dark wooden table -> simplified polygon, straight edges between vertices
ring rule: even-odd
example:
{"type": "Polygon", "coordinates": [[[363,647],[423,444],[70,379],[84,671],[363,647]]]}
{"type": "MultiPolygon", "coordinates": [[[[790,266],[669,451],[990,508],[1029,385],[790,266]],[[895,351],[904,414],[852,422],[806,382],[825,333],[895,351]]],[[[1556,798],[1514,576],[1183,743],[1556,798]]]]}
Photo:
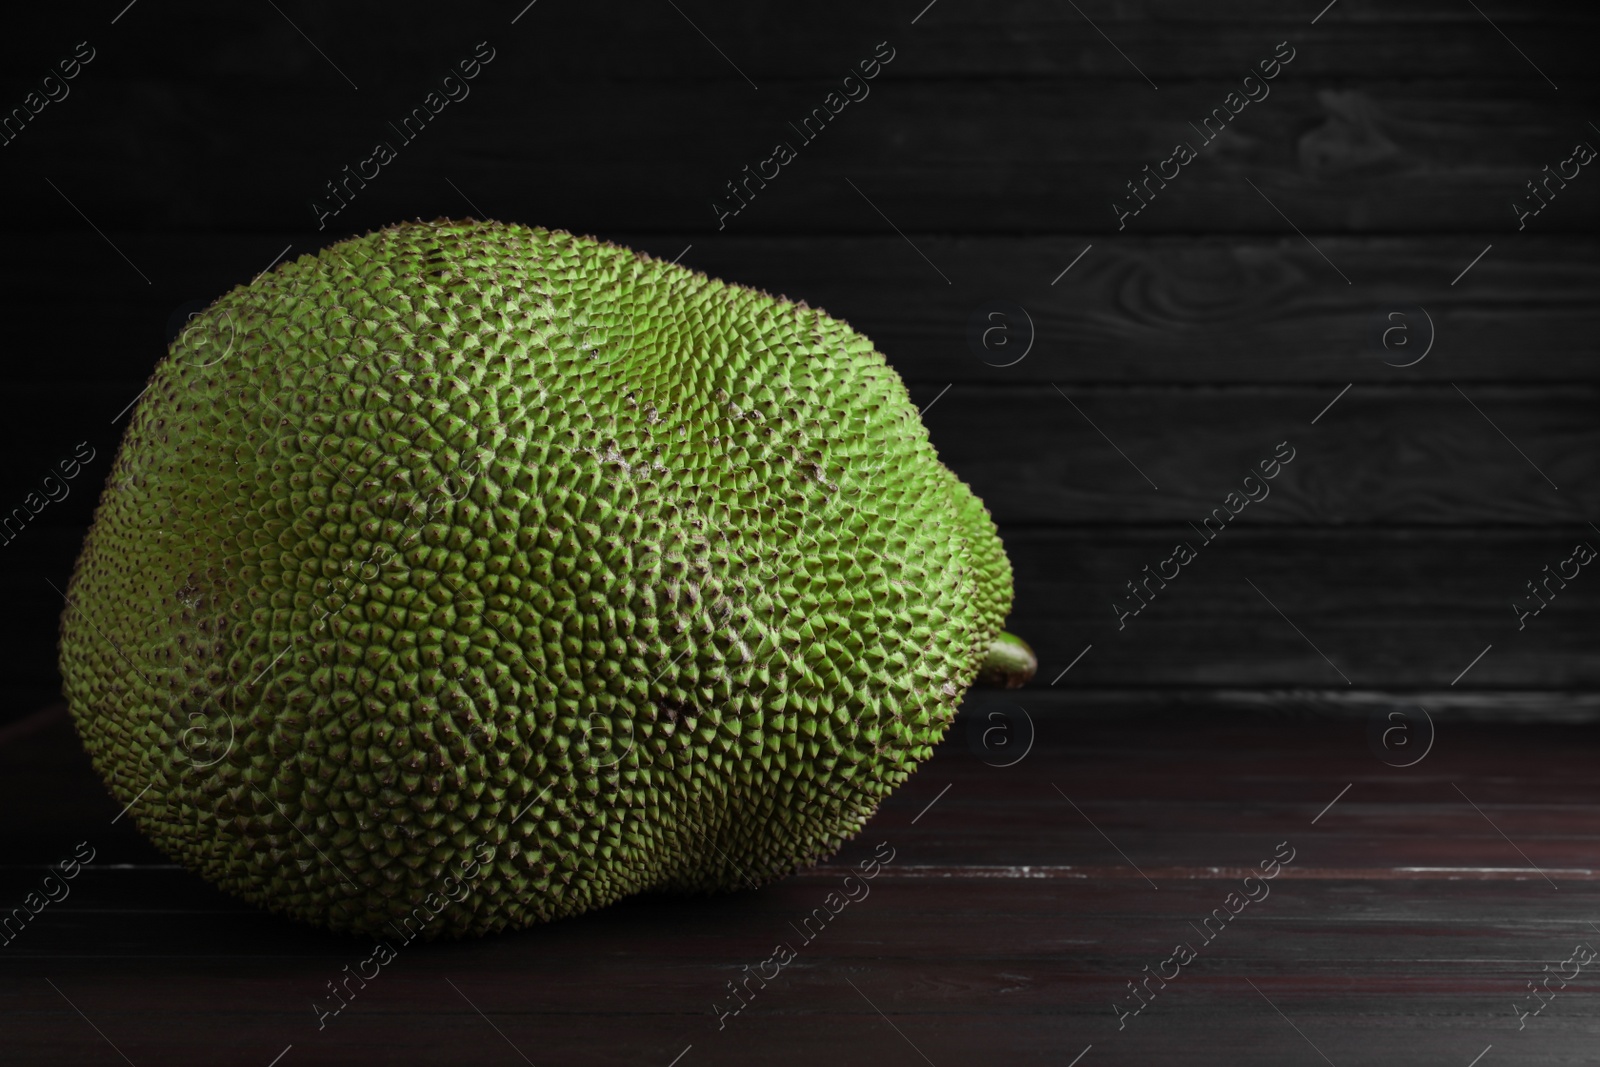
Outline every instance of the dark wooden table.
{"type": "Polygon", "coordinates": [[[84,841],[95,859],[0,952],[5,1064],[271,1064],[511,1064],[1070,1064],[1482,1064],[1592,1064],[1600,1035],[1600,965],[1566,964],[1578,944],[1600,945],[1599,727],[1545,723],[1514,726],[1443,718],[1421,762],[1400,769],[1427,741],[1421,719],[1374,750],[1365,718],[1244,711],[1218,716],[1105,708],[1024,691],[1016,700],[974,701],[935,756],[835,860],[765,889],[711,897],[650,897],[538,929],[462,943],[407,946],[335,1016],[320,1020],[312,1004],[335,1005],[325,986],[372,953],[369,943],[306,929],[229,900],[151,851],[103,794],[59,707],[21,721],[0,738],[0,799],[19,819],[0,881],[0,900],[17,902],[84,841]],[[742,982],[786,942],[796,957],[739,1012],[726,984],[742,982]],[[875,851],[892,857],[858,901],[824,907],[852,867],[875,851]],[[970,717],[1007,728],[1009,751],[972,745],[970,717]],[[1138,1014],[1128,983],[1173,971],[1138,1014]],[[1539,1015],[1527,984],[1561,970],[1539,1015]],[[1272,880],[1244,880],[1276,856],[1292,856],[1272,880]],[[986,719],[1014,704],[1029,718],[986,719]],[[1175,945],[1195,955],[1177,967],[1175,945]]]}

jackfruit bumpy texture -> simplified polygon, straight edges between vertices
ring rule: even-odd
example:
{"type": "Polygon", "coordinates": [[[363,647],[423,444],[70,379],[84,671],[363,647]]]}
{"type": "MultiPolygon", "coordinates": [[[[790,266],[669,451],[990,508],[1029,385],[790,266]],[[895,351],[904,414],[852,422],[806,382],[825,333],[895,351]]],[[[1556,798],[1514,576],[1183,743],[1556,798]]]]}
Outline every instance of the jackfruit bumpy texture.
{"type": "Polygon", "coordinates": [[[1010,606],[1010,565],[983,504],[939,461],[902,382],[868,340],[825,313],[590,239],[509,224],[440,220],[399,225],[305,255],[225,295],[195,320],[158,367],[127,431],[73,579],[62,624],[61,663],[73,719],[97,769],[154,844],[225,891],[298,919],[353,932],[459,937],[574,915],[647,889],[724,890],[774,879],[835,852],[940,739],[1010,606]]]}

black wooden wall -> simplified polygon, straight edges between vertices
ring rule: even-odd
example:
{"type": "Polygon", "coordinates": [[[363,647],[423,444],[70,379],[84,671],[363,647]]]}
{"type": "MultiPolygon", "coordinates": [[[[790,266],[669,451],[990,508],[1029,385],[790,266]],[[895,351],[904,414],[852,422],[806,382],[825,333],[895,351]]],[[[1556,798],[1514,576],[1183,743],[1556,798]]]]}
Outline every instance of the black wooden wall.
{"type": "Polygon", "coordinates": [[[1512,606],[1595,529],[1599,169],[1573,156],[1579,142],[1598,147],[1593,8],[1556,3],[1206,0],[823,3],[601,2],[209,5],[115,0],[9,14],[0,47],[0,109],[39,107],[6,128],[0,170],[7,219],[0,284],[6,314],[0,506],[13,520],[0,545],[0,589],[9,617],[6,718],[54,698],[54,635],[65,582],[132,401],[184,316],[279,259],[401,218],[479,215],[593,234],[824,308],[870,335],[908,382],[940,451],[993,509],[1017,570],[1016,629],[1040,651],[1036,707],[1157,701],[1362,708],[1413,699],[1437,713],[1579,714],[1600,706],[1594,638],[1600,578],[1581,568],[1540,613],[1520,620],[1512,606]],[[1211,543],[1195,529],[1259,463],[1290,449],[1295,457],[1211,543]],[[1199,551],[1135,616],[1127,586],[1188,540],[1199,551]],[[325,189],[381,141],[396,154],[334,214],[325,189]],[[784,141],[795,155],[738,206],[725,191],[784,141]],[[393,128],[440,84],[454,96],[407,142],[393,128]],[[794,128],[833,94],[838,113],[809,142],[794,128]],[[44,481],[61,463],[92,454],[73,480],[44,481]],[[1166,164],[1183,142],[1196,158],[1166,164]]]}

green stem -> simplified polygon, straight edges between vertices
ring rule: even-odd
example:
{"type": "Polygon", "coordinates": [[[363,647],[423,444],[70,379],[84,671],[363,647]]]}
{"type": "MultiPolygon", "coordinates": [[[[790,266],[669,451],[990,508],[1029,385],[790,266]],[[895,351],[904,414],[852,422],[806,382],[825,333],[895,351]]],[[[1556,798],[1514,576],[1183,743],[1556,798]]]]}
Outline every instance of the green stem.
{"type": "Polygon", "coordinates": [[[1032,678],[1037,668],[1037,658],[1029,645],[1018,637],[1007,632],[1001,632],[992,641],[974,683],[979,687],[1012,689],[1019,688],[1032,678]]]}

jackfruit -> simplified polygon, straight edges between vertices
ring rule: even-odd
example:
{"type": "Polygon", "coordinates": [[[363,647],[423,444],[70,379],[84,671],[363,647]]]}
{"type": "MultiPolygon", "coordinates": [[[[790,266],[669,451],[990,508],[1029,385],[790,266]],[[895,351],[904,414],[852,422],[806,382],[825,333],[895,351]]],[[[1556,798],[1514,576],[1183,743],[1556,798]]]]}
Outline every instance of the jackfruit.
{"type": "Polygon", "coordinates": [[[822,312],[591,239],[517,225],[442,220],[397,225],[305,255],[229,292],[196,318],[157,367],[127,431],[68,590],[59,657],[74,725],[110,791],[157,847],[223,890],[296,919],[356,933],[459,937],[571,916],[644,890],[717,890],[764,883],[832,854],[932,750],[994,644],[1007,651],[990,670],[1013,684],[1032,670],[1000,630],[1011,603],[1010,568],[988,511],[938,459],[901,380],[867,339],[822,312]]]}

